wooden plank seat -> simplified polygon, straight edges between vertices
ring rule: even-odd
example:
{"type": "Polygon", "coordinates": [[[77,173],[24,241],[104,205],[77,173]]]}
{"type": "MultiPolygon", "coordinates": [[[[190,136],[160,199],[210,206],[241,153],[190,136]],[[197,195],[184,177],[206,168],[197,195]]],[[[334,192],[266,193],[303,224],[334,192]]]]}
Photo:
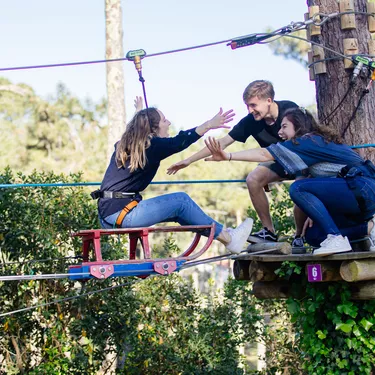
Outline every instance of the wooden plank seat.
{"type": "Polygon", "coordinates": [[[82,247],[83,263],[69,267],[70,280],[86,280],[92,278],[105,279],[109,277],[126,276],[133,276],[146,277],[152,274],[158,274],[167,275],[180,269],[183,264],[200,256],[209,248],[214,238],[215,228],[215,224],[210,225],[170,226],[135,228],[107,229],[101,229],[83,230],[72,234],[73,237],[82,237],[82,247]],[[195,236],[190,246],[182,253],[176,257],[170,258],[152,259],[150,246],[148,237],[150,233],[159,233],[161,232],[194,232],[195,236]],[[129,236],[129,260],[103,260],[101,249],[101,240],[102,236],[121,235],[126,234],[129,236]],[[200,240],[203,231],[209,232],[208,236],[205,243],[200,249],[196,251],[197,246],[200,240]],[[143,259],[136,259],[136,251],[139,239],[143,252],[143,259]],[[90,251],[92,251],[92,259],[90,262],[90,251]]]}

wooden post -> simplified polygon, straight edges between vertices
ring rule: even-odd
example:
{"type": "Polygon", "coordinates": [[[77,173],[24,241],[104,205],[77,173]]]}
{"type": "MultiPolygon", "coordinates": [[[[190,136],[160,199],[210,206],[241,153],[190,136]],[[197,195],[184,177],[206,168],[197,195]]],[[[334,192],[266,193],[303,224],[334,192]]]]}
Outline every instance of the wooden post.
{"type": "Polygon", "coordinates": [[[270,250],[274,249],[274,251],[271,251],[267,254],[282,254],[287,255],[292,253],[291,245],[289,243],[285,242],[277,242],[273,243],[260,243],[250,244],[247,249],[250,253],[270,250]]]}
{"type": "MultiPolygon", "coordinates": [[[[368,16],[368,27],[370,32],[373,33],[375,32],[375,16],[368,16]]],[[[367,2],[367,12],[370,13],[375,13],[375,3],[373,2],[367,2]]]]}
{"type": "Polygon", "coordinates": [[[340,268],[340,272],[341,276],[345,281],[349,282],[371,280],[375,280],[375,259],[363,259],[361,260],[352,260],[343,262],[340,268]]]}
{"type": "MultiPolygon", "coordinates": [[[[346,14],[341,16],[341,30],[356,29],[355,14],[346,14]]],[[[339,2],[339,6],[340,12],[354,11],[354,1],[352,0],[340,0],[339,2]]]]}
{"type": "Polygon", "coordinates": [[[351,300],[374,300],[375,298],[375,281],[363,281],[365,282],[354,283],[350,284],[351,300]]]}
{"type": "MultiPolygon", "coordinates": [[[[309,77],[310,81],[314,81],[315,79],[314,66],[312,65],[309,69],[309,77]]],[[[313,61],[313,52],[314,51],[310,50],[308,52],[308,64],[311,64],[313,61]]]]}
{"type": "MultiPolygon", "coordinates": [[[[321,47],[314,45],[312,47],[312,51],[313,61],[315,61],[324,60],[325,56],[324,49],[321,47]]],[[[324,62],[320,62],[313,65],[314,71],[314,75],[322,74],[327,72],[326,65],[326,63],[324,62]]]]}
{"type": "MultiPolygon", "coordinates": [[[[343,39],[344,53],[346,55],[354,55],[359,53],[358,50],[358,40],[355,38],[346,38],[348,39],[343,39]]],[[[350,69],[354,68],[354,64],[348,59],[344,59],[344,65],[345,69],[350,69]]]]}
{"type": "Polygon", "coordinates": [[[263,299],[282,299],[292,297],[297,298],[301,298],[300,292],[295,290],[292,283],[286,280],[278,280],[274,281],[258,281],[253,284],[253,293],[256,298],[263,299]]]}
{"type": "MultiPolygon", "coordinates": [[[[370,55],[374,56],[375,54],[375,40],[372,39],[368,41],[368,43],[369,55],[370,55]]],[[[374,58],[373,60],[375,60],[374,58]]]]}
{"type": "Polygon", "coordinates": [[[249,268],[251,261],[249,260],[235,260],[233,266],[233,274],[236,280],[250,280],[249,273],[249,268]]]}
{"type": "MultiPolygon", "coordinates": [[[[312,23],[309,27],[309,32],[310,36],[320,35],[321,33],[321,27],[313,24],[312,23]]],[[[309,18],[312,18],[315,14],[319,13],[319,6],[310,6],[309,9],[309,18]]],[[[316,21],[320,21],[320,17],[316,17],[316,21]]]]}
{"type": "Polygon", "coordinates": [[[259,281],[272,281],[277,279],[279,277],[275,274],[275,270],[279,269],[282,263],[278,262],[262,262],[252,261],[250,264],[248,271],[250,281],[254,282],[259,281]]]}

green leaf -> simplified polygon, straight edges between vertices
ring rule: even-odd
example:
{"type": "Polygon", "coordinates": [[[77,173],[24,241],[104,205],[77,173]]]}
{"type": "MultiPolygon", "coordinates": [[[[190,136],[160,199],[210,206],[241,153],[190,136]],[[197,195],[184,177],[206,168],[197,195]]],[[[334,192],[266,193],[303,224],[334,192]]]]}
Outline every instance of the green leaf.
{"type": "Polygon", "coordinates": [[[364,318],[360,321],[360,323],[365,330],[368,331],[373,325],[374,324],[364,318]]]}

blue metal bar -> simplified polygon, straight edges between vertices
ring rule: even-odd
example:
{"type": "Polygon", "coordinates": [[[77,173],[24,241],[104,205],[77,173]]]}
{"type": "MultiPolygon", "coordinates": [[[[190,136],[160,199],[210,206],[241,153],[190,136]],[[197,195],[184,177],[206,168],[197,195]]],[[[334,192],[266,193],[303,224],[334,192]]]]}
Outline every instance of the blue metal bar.
{"type": "MultiPolygon", "coordinates": [[[[0,184],[0,188],[13,188],[34,187],[58,187],[81,186],[99,186],[102,184],[99,182],[84,182],[80,183],[59,183],[29,184],[0,184]]],[[[179,181],[157,181],[151,182],[151,185],[157,185],[178,184],[198,184],[221,183],[241,183],[247,181],[245,180],[188,180],[183,180],[179,181]]]]}
{"type": "MultiPolygon", "coordinates": [[[[102,184],[99,182],[82,182],[78,183],[54,183],[32,184],[0,184],[0,188],[12,188],[35,187],[58,187],[81,186],[99,186],[102,184]]],[[[184,180],[168,181],[157,181],[151,182],[151,185],[159,185],[182,184],[201,184],[224,183],[243,183],[247,181],[243,179],[237,180],[188,180],[182,181],[184,180]]],[[[375,143],[371,143],[367,144],[349,146],[353,149],[372,147],[375,147],[375,143]]]]}

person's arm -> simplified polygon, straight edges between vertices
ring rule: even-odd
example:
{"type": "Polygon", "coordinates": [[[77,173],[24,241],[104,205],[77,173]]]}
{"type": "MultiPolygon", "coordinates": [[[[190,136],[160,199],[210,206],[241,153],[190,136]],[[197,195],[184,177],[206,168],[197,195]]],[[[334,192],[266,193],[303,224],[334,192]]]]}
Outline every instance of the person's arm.
{"type": "MultiPolygon", "coordinates": [[[[170,175],[176,174],[179,170],[187,167],[191,164],[204,158],[205,158],[211,154],[208,148],[204,146],[204,148],[187,158],[181,161],[174,164],[167,169],[167,174],[170,175]]],[[[228,135],[227,135],[222,138],[218,139],[217,142],[219,142],[223,150],[236,141],[232,137],[228,135]]]]}
{"type": "Polygon", "coordinates": [[[211,153],[211,157],[205,158],[205,161],[238,161],[259,162],[263,162],[272,161],[275,159],[272,155],[267,149],[263,148],[256,149],[252,149],[231,153],[227,153],[223,151],[219,142],[215,139],[210,137],[204,142],[211,153]]]}
{"type": "Polygon", "coordinates": [[[136,113],[142,110],[143,108],[143,98],[140,96],[136,96],[134,100],[134,106],[136,110],[136,113]]]}
{"type": "Polygon", "coordinates": [[[178,152],[182,151],[198,140],[203,134],[212,129],[225,128],[230,128],[226,124],[232,121],[234,116],[233,109],[225,112],[220,108],[220,111],[211,119],[196,128],[184,131],[180,131],[178,135],[174,137],[162,138],[156,137],[153,141],[155,148],[156,154],[154,154],[154,158],[162,160],[178,152]]]}

